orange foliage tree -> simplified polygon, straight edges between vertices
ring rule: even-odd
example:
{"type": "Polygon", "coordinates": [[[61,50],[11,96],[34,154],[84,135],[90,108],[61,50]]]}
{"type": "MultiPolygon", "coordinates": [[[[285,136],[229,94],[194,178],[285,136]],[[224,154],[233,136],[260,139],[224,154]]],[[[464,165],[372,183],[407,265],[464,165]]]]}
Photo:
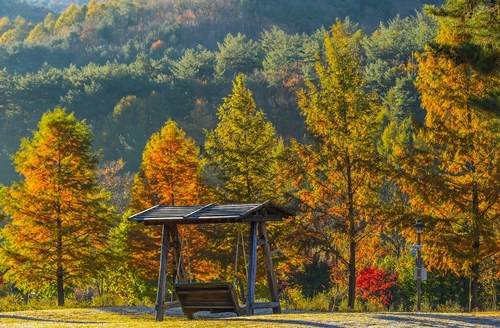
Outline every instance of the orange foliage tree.
{"type": "Polygon", "coordinates": [[[57,286],[58,305],[64,305],[64,288],[87,283],[107,261],[106,251],[107,237],[114,216],[106,203],[110,195],[98,186],[97,173],[98,156],[91,151],[92,138],[89,126],[81,121],[77,121],[73,114],[67,115],[63,109],[57,108],[52,112],[44,114],[32,139],[23,139],[20,150],[14,155],[14,164],[22,177],[21,181],[1,189],[0,202],[3,211],[7,217],[7,221],[1,232],[2,242],[0,253],[1,264],[8,269],[4,277],[25,291],[36,291],[44,288],[53,283],[57,286]]]}
{"type": "MultiPolygon", "coordinates": [[[[139,173],[135,176],[131,194],[131,209],[138,213],[155,205],[178,206],[198,205],[207,202],[209,193],[203,182],[202,173],[203,162],[199,156],[199,150],[191,138],[186,138],[184,131],[173,121],[169,120],[159,132],[152,135],[144,150],[142,163],[139,173]]],[[[161,240],[161,229],[157,227],[146,227],[135,225],[131,229],[132,234],[130,243],[134,265],[143,277],[150,280],[155,279],[158,272],[161,240]]],[[[181,234],[188,238],[191,245],[190,251],[206,248],[204,238],[198,234],[193,226],[181,227],[181,234]]],[[[207,270],[206,274],[210,275],[209,267],[203,264],[197,265],[195,259],[192,267],[198,267],[200,271],[207,270]]]]}
{"type": "Polygon", "coordinates": [[[404,149],[402,159],[404,172],[401,176],[403,189],[411,196],[410,200],[415,212],[426,223],[424,258],[429,265],[438,269],[450,269],[459,274],[471,276],[471,309],[478,306],[478,291],[481,274],[481,265],[488,259],[499,254],[500,199],[498,182],[500,178],[500,120],[497,114],[484,108],[498,109],[498,103],[491,93],[498,87],[498,78],[479,65],[485,52],[470,37],[467,25],[470,15],[466,2],[451,1],[447,9],[462,10],[461,15],[445,15],[440,18],[442,24],[434,44],[426,48],[424,53],[418,57],[419,69],[416,85],[421,95],[422,105],[426,112],[425,123],[417,128],[414,143],[404,149]]]}
{"type": "Polygon", "coordinates": [[[352,26],[338,22],[325,37],[325,56],[317,59],[316,66],[317,82],[306,81],[307,88],[298,93],[300,107],[313,142],[309,145],[304,145],[292,139],[291,157],[287,164],[289,176],[293,178],[294,197],[301,209],[301,223],[297,232],[297,240],[302,240],[306,250],[319,255],[326,261],[330,263],[340,262],[347,269],[349,278],[348,306],[354,308],[356,280],[356,264],[360,245],[367,235],[374,235],[374,230],[377,226],[378,189],[382,184],[381,163],[375,147],[375,139],[380,126],[375,120],[380,109],[376,95],[365,93],[362,89],[364,82],[361,76],[361,59],[359,55],[361,32],[350,32],[352,26]]]}

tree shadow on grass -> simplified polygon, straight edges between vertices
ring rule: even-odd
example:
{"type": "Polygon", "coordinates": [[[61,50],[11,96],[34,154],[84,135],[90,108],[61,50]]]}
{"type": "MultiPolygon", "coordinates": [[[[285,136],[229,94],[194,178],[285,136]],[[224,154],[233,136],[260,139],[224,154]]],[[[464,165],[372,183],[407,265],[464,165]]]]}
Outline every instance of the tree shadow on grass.
{"type": "Polygon", "coordinates": [[[460,315],[432,313],[415,313],[411,314],[380,314],[372,316],[377,319],[401,322],[404,321],[409,324],[413,324],[422,327],[426,326],[431,327],[458,327],[462,326],[481,327],[500,327],[500,314],[495,316],[479,315],[460,315]]]}
{"type": "Polygon", "coordinates": [[[151,314],[154,315],[155,311],[154,312],[154,308],[145,306],[111,306],[107,307],[97,307],[93,309],[100,311],[112,313],[118,315],[147,315],[151,314]]]}
{"type": "Polygon", "coordinates": [[[236,319],[231,319],[231,322],[242,322],[249,323],[247,322],[260,323],[278,324],[291,325],[309,327],[321,327],[336,328],[345,327],[345,325],[333,325],[335,324],[317,322],[304,320],[294,319],[286,320],[288,319],[278,319],[273,320],[260,318],[256,319],[247,319],[240,317],[236,319]]]}
{"type": "Polygon", "coordinates": [[[17,315],[7,314],[0,314],[0,320],[3,319],[14,319],[26,321],[48,322],[58,323],[77,324],[103,324],[103,322],[81,321],[68,320],[50,319],[33,317],[17,315]]]}

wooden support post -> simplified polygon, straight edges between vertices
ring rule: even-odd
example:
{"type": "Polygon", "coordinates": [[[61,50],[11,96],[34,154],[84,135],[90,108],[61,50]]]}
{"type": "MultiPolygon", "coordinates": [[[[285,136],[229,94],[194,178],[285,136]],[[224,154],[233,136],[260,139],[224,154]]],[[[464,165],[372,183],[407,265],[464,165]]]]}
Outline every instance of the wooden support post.
{"type": "Polygon", "coordinates": [[[275,304],[277,303],[277,307],[273,307],[273,314],[281,314],[281,309],[278,296],[278,291],[276,283],[270,248],[267,232],[266,226],[265,222],[261,222],[259,225],[260,238],[264,241],[262,245],[263,256],[265,265],[267,280],[270,293],[270,298],[271,302],[275,304]]]}
{"type": "Polygon", "coordinates": [[[257,222],[251,222],[250,231],[249,255],[248,282],[247,288],[246,307],[246,315],[254,315],[253,305],[255,298],[256,269],[257,263],[257,234],[259,223],[257,222]]]}
{"type": "Polygon", "coordinates": [[[156,321],[163,321],[164,313],[164,306],[166,290],[166,280],[168,259],[169,237],[169,230],[167,225],[162,225],[162,239],[160,261],[160,266],[158,282],[157,301],[155,311],[156,309],[156,321]]]}

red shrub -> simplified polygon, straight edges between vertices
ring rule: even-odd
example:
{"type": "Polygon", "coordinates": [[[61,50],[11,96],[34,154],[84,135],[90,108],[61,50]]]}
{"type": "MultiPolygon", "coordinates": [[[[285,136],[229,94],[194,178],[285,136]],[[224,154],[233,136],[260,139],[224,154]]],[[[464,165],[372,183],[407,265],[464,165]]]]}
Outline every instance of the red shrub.
{"type": "Polygon", "coordinates": [[[394,297],[389,289],[397,283],[397,273],[388,273],[382,268],[372,267],[370,268],[366,268],[359,272],[356,283],[357,293],[363,299],[376,300],[385,305],[389,305],[390,300],[394,297]]]}

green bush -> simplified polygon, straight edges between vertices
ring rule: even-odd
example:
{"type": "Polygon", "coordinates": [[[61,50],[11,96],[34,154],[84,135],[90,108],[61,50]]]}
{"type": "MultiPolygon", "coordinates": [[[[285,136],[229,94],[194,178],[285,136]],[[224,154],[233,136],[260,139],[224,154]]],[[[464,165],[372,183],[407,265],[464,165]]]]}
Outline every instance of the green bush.
{"type": "Polygon", "coordinates": [[[339,303],[338,310],[340,312],[365,312],[366,310],[366,308],[364,304],[360,299],[356,298],[354,306],[354,309],[349,308],[348,306],[348,302],[347,298],[345,298],[339,303]]]}
{"type": "Polygon", "coordinates": [[[119,306],[128,306],[127,301],[118,295],[116,294],[110,294],[106,293],[101,296],[95,297],[94,297],[91,302],[91,306],[98,307],[119,306]]]}
{"type": "Polygon", "coordinates": [[[370,300],[367,300],[369,301],[365,303],[365,308],[367,312],[382,312],[387,311],[387,309],[385,305],[376,300],[372,300],[374,299],[370,300]]]}
{"type": "Polygon", "coordinates": [[[445,302],[447,303],[438,305],[437,310],[438,312],[447,313],[454,313],[463,312],[463,309],[458,302],[454,301],[447,301],[445,302]]]}
{"type": "Polygon", "coordinates": [[[50,297],[31,297],[30,299],[29,297],[27,302],[23,304],[23,308],[29,310],[43,310],[55,308],[57,307],[57,299],[53,297],[49,298],[50,297]]]}
{"type": "Polygon", "coordinates": [[[311,298],[306,298],[302,292],[302,288],[290,288],[285,291],[282,296],[283,302],[283,307],[287,309],[299,310],[306,311],[321,311],[325,312],[331,310],[332,306],[331,307],[332,301],[331,296],[327,293],[319,293],[315,295],[311,298]]]}
{"type": "Polygon", "coordinates": [[[0,310],[6,312],[23,310],[25,307],[25,301],[22,295],[20,294],[9,293],[4,297],[0,298],[0,310]]]}

